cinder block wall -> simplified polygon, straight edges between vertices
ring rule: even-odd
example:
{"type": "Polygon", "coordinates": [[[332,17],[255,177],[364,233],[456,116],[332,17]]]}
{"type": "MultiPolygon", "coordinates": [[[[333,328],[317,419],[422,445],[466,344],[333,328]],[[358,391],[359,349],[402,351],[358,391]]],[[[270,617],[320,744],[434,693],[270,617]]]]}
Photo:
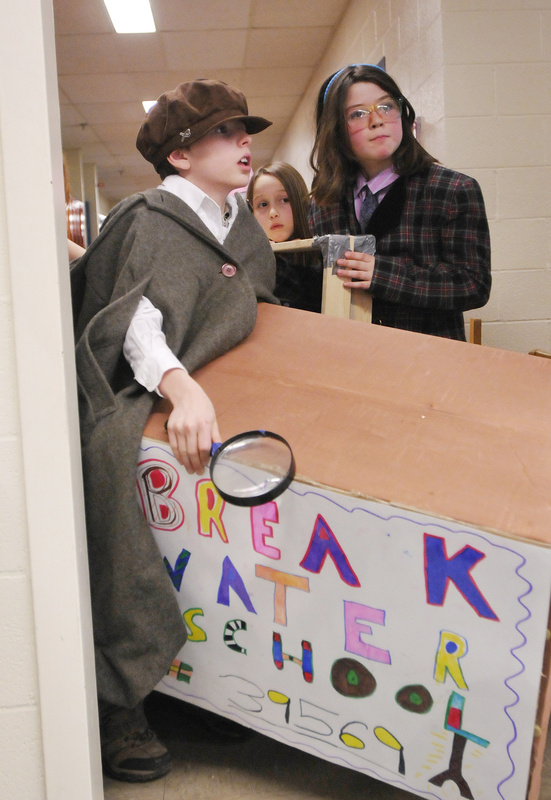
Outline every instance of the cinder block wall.
{"type": "Polygon", "coordinates": [[[491,222],[494,282],[490,303],[479,313],[483,320],[483,343],[526,352],[536,347],[551,350],[551,4],[550,0],[529,1],[515,0],[473,3],[448,0],[442,3],[442,23],[445,72],[446,159],[480,180],[483,189],[491,222]]]}
{"type": "Polygon", "coordinates": [[[348,63],[364,62],[377,63],[384,55],[387,68],[413,104],[420,119],[420,140],[442,163],[476,177],[481,184],[489,216],[492,239],[493,290],[488,306],[465,315],[483,318],[482,344],[524,352],[537,347],[551,351],[551,0],[478,0],[380,0],[352,0],[306,93],[276,157],[297,167],[309,182],[311,173],[308,163],[313,134],[313,111],[319,86],[328,75],[348,63]]]}

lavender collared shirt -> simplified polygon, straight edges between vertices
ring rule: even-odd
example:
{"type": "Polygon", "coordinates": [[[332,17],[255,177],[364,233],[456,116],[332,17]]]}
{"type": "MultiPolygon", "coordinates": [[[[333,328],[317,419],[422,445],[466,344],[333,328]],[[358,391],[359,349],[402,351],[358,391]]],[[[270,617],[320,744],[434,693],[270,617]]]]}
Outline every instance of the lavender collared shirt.
{"type": "Polygon", "coordinates": [[[392,165],[376,175],[373,179],[367,180],[363,174],[359,173],[354,190],[355,213],[358,220],[360,219],[360,210],[363,198],[363,189],[366,184],[376,198],[377,202],[380,203],[393,182],[399,178],[392,165]]]}

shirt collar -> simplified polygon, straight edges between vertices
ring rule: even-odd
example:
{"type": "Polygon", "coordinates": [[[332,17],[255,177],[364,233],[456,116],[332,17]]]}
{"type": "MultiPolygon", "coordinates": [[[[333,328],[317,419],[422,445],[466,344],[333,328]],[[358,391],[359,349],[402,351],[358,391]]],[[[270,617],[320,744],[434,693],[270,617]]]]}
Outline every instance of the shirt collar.
{"type": "Polygon", "coordinates": [[[213,205],[221,216],[222,213],[217,203],[201,189],[197,186],[179,175],[168,175],[162,182],[161,187],[166,189],[177,196],[189,205],[193,211],[197,212],[201,206],[207,207],[213,205]]]}
{"type": "Polygon", "coordinates": [[[383,189],[388,188],[394,181],[398,179],[399,175],[394,171],[394,167],[390,166],[378,174],[373,178],[368,181],[363,174],[359,172],[354,189],[354,194],[355,200],[363,191],[366,184],[374,195],[383,189]]]}
{"type": "Polygon", "coordinates": [[[233,194],[227,195],[224,212],[230,210],[230,216],[226,221],[226,225],[223,225],[223,212],[217,203],[200,188],[181,176],[172,174],[167,176],[163,181],[160,187],[176,195],[192,209],[205,223],[211,232],[219,241],[223,241],[237,214],[237,202],[233,194]]]}

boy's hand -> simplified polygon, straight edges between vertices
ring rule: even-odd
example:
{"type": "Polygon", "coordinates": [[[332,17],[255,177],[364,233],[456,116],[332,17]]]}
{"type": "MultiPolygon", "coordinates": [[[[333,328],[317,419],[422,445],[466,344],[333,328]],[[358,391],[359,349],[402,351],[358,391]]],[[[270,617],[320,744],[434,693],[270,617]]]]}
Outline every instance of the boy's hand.
{"type": "Polygon", "coordinates": [[[369,254],[358,252],[347,251],[344,255],[344,258],[337,259],[337,264],[339,268],[336,273],[341,277],[348,278],[353,280],[344,281],[343,285],[348,288],[369,290],[373,274],[375,263],[375,257],[369,254]]]}
{"type": "Polygon", "coordinates": [[[213,405],[204,391],[195,380],[193,380],[185,370],[173,369],[165,372],[159,386],[160,392],[172,403],[173,409],[168,419],[167,430],[170,445],[176,458],[184,467],[189,474],[195,473],[202,475],[205,466],[209,463],[212,443],[221,441],[213,405]]]}

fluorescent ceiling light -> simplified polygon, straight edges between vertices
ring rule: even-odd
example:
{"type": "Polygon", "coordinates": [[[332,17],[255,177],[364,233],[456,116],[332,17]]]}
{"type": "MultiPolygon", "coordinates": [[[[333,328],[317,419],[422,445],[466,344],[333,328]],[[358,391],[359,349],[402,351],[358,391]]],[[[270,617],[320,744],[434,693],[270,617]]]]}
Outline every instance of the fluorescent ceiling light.
{"type": "Polygon", "coordinates": [[[155,100],[144,100],[143,102],[142,100],[142,104],[146,113],[148,113],[151,108],[155,105],[157,101],[155,100]]]}
{"type": "Polygon", "coordinates": [[[148,0],[104,0],[104,2],[116,32],[119,33],[147,33],[156,31],[155,25],[150,5],[148,0]]]}

